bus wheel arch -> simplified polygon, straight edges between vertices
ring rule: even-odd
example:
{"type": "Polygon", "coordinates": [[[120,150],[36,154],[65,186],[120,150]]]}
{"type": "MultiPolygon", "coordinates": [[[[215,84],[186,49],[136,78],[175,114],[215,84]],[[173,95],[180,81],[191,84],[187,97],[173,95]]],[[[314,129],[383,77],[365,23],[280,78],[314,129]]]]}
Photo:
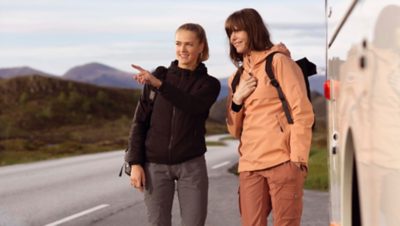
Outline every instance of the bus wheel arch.
{"type": "Polygon", "coordinates": [[[343,215],[343,225],[362,226],[361,217],[359,187],[359,181],[357,171],[357,164],[355,150],[353,135],[351,128],[350,127],[346,134],[344,144],[343,154],[342,189],[342,197],[343,209],[342,207],[343,215]]]}

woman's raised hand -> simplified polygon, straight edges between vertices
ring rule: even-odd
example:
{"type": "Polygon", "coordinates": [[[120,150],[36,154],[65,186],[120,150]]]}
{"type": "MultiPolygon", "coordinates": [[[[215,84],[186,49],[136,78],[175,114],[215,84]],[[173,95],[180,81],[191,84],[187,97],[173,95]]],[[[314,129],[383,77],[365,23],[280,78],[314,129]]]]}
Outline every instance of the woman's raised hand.
{"type": "Polygon", "coordinates": [[[234,103],[239,105],[243,104],[244,100],[256,89],[257,84],[257,80],[255,77],[251,76],[250,76],[247,80],[240,82],[234,94],[232,99],[234,103]]]}
{"type": "Polygon", "coordinates": [[[132,64],[130,65],[135,69],[139,71],[133,78],[139,83],[142,84],[148,84],[157,88],[159,88],[160,87],[162,82],[153,75],[148,71],[142,68],[141,66],[132,64]]]}

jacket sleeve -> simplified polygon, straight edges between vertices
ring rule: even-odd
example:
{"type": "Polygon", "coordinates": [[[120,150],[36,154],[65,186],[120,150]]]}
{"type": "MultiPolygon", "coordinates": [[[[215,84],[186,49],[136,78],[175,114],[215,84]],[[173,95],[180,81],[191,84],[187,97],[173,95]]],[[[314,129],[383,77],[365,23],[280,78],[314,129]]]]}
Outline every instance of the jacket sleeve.
{"type": "Polygon", "coordinates": [[[129,137],[128,143],[128,147],[127,151],[125,155],[125,161],[131,165],[136,164],[145,164],[145,141],[147,132],[150,124],[150,120],[152,111],[152,104],[149,98],[150,94],[150,86],[146,85],[143,88],[143,90],[138,102],[132,122],[129,137]]]}
{"type": "Polygon", "coordinates": [[[311,146],[312,134],[312,127],[314,120],[314,115],[312,106],[308,98],[303,75],[298,65],[290,58],[281,54],[277,54],[274,58],[273,65],[276,77],[281,86],[289,105],[294,123],[290,127],[290,161],[307,163],[311,146]]]}
{"type": "Polygon", "coordinates": [[[227,128],[230,134],[234,137],[238,139],[241,135],[243,123],[243,117],[244,119],[243,112],[244,106],[242,106],[240,110],[237,112],[232,109],[232,98],[233,96],[231,84],[234,76],[234,73],[228,80],[229,93],[227,99],[227,111],[226,109],[227,115],[226,120],[227,128]]]}
{"type": "Polygon", "coordinates": [[[210,76],[206,78],[201,87],[196,92],[188,93],[184,92],[168,82],[169,81],[164,81],[159,89],[161,95],[175,106],[180,109],[190,114],[196,115],[197,114],[203,114],[209,111],[212,105],[216,100],[219,94],[220,90],[220,82],[215,78],[210,76]]]}

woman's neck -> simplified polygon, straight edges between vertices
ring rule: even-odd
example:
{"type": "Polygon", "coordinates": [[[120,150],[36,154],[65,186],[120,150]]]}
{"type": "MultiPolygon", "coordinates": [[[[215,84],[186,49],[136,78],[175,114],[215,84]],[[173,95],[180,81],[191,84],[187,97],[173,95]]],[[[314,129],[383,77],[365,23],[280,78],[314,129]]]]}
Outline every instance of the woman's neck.
{"type": "Polygon", "coordinates": [[[199,64],[197,63],[192,65],[182,64],[181,65],[178,61],[178,66],[179,68],[188,70],[193,71],[197,68],[199,64]]]}

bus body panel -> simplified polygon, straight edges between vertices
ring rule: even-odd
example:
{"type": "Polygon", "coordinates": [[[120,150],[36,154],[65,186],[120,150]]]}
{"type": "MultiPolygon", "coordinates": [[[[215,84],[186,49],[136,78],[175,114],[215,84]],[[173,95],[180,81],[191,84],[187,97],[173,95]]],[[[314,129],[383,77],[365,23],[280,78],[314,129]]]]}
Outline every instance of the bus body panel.
{"type": "Polygon", "coordinates": [[[366,0],[362,1],[341,0],[337,1],[327,1],[327,30],[328,36],[327,45],[327,78],[330,82],[330,100],[328,100],[328,146],[329,153],[331,206],[330,215],[332,224],[345,225],[357,225],[354,206],[354,196],[359,196],[359,212],[363,226],[385,226],[400,225],[400,196],[398,192],[400,188],[400,2],[396,0],[366,0]],[[358,189],[354,191],[354,182],[358,189]],[[358,173],[354,177],[352,171],[358,173]],[[355,8],[350,9],[353,3],[355,8]],[[341,23],[341,28],[337,29],[341,23]]]}

